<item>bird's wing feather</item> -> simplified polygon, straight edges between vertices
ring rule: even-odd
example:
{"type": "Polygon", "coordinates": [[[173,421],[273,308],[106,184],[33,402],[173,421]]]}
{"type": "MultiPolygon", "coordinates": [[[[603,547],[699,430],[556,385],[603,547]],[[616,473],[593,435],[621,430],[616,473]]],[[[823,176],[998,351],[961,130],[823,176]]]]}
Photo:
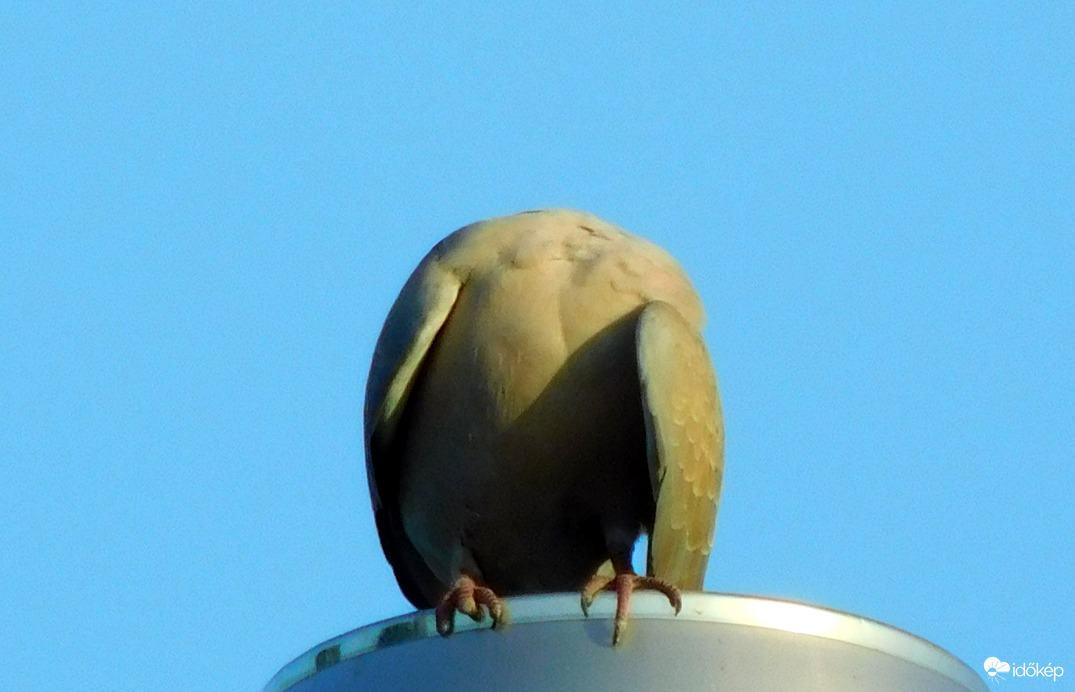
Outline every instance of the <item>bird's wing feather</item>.
{"type": "Polygon", "coordinates": [[[378,340],[367,382],[365,414],[365,437],[368,481],[380,540],[405,596],[418,607],[431,607],[443,587],[434,577],[404,532],[398,499],[400,470],[398,442],[404,425],[407,399],[421,373],[423,363],[452,310],[462,285],[462,279],[441,261],[435,248],[423,261],[408,280],[390,311],[378,340]]]}
{"type": "Polygon", "coordinates": [[[649,466],[656,503],[655,523],[649,539],[648,572],[687,590],[701,589],[711,548],[721,484],[724,434],[715,374],[704,342],[699,333],[668,303],[652,302],[642,311],[637,327],[637,355],[645,416],[649,466]]]}
{"type": "Polygon", "coordinates": [[[456,274],[441,264],[436,255],[429,255],[418,267],[405,285],[390,311],[377,342],[367,383],[365,412],[366,442],[393,440],[403,411],[406,399],[417,377],[422,363],[455,304],[462,282],[456,274]]]}

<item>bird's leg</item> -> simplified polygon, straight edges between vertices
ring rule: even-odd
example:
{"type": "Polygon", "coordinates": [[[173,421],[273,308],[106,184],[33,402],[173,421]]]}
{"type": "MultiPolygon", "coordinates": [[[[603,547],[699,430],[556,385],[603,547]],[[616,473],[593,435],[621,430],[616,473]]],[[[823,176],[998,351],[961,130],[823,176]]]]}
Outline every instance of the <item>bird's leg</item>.
{"type": "Polygon", "coordinates": [[[442,597],[435,610],[435,622],[438,633],[447,638],[454,630],[454,616],[457,611],[466,615],[476,622],[483,620],[485,614],[483,608],[487,609],[491,617],[493,629],[500,629],[506,624],[508,615],[506,605],[490,588],[480,585],[470,575],[462,574],[451,589],[442,597]]]}
{"type": "Polygon", "coordinates": [[[678,616],[682,605],[679,589],[669,582],[652,576],[635,574],[629,560],[619,558],[611,558],[615,573],[613,577],[597,574],[590,578],[581,591],[581,604],[584,615],[588,616],[589,608],[600,592],[606,590],[616,592],[617,604],[614,621],[612,644],[616,646],[621,640],[626,629],[631,595],[635,590],[655,590],[665,594],[678,616]]]}

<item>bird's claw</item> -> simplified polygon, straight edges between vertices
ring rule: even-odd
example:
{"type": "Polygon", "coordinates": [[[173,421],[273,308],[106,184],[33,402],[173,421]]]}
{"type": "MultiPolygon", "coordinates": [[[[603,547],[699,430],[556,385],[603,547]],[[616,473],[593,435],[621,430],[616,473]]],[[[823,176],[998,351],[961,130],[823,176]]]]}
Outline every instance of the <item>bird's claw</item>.
{"type": "Polygon", "coordinates": [[[679,589],[669,582],[655,577],[627,572],[622,572],[613,577],[594,575],[582,589],[580,601],[584,615],[588,617],[590,607],[600,592],[606,590],[615,592],[617,596],[617,604],[614,621],[612,643],[614,647],[621,641],[627,627],[630,597],[635,590],[654,590],[666,595],[677,616],[680,612],[683,605],[679,589]]]}
{"type": "Polygon", "coordinates": [[[594,575],[584,586],[581,592],[580,601],[581,608],[585,617],[589,617],[589,609],[600,592],[606,589],[613,590],[611,584],[614,578],[601,575],[594,575]]]}
{"type": "Polygon", "coordinates": [[[493,629],[500,629],[507,623],[508,615],[506,605],[491,589],[479,585],[469,576],[463,575],[456,582],[455,586],[444,595],[435,610],[435,621],[437,632],[445,638],[454,632],[454,613],[459,612],[469,617],[476,622],[483,621],[487,610],[491,618],[493,629]]]}

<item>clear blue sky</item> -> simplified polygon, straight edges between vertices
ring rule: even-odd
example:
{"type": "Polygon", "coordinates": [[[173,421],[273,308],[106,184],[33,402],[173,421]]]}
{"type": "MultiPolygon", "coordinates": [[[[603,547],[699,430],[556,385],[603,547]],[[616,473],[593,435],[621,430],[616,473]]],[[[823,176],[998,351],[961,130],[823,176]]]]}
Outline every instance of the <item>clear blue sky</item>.
{"type": "Polygon", "coordinates": [[[707,589],[801,599],[874,617],[931,639],[979,669],[985,657],[1075,667],[1075,53],[1075,6],[1061,2],[963,3],[679,5],[673,12],[641,4],[441,4],[440,9],[355,9],[352,3],[20,3],[0,9],[0,686],[12,690],[256,690],[292,657],[332,635],[409,610],[379,549],[367,498],[360,423],[365,374],[380,324],[408,273],[436,239],[473,220],[548,205],[586,209],[666,246],[690,272],[710,312],[706,335],[720,375],[728,435],[725,491],[707,589]]]}

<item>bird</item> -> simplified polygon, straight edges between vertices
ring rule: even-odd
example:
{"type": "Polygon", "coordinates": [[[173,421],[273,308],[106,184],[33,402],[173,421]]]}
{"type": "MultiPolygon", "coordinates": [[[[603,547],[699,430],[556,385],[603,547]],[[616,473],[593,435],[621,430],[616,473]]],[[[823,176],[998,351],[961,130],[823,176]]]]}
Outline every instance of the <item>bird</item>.
{"type": "Polygon", "coordinates": [[[701,332],[705,318],[701,300],[683,269],[664,249],[591,214],[566,208],[522,212],[464,226],[435,245],[413,271],[391,308],[376,343],[366,387],[364,432],[369,489],[380,543],[404,596],[418,609],[434,608],[437,632],[451,635],[457,612],[482,621],[487,612],[498,630],[509,621],[506,596],[577,591],[584,614],[601,591],[617,594],[612,643],[618,644],[626,633],[631,594],[640,588],[662,592],[679,614],[682,590],[701,590],[712,547],[724,465],[724,429],[715,371],[701,332]],[[648,538],[645,575],[632,568],[633,547],[644,533],[648,538]]]}

